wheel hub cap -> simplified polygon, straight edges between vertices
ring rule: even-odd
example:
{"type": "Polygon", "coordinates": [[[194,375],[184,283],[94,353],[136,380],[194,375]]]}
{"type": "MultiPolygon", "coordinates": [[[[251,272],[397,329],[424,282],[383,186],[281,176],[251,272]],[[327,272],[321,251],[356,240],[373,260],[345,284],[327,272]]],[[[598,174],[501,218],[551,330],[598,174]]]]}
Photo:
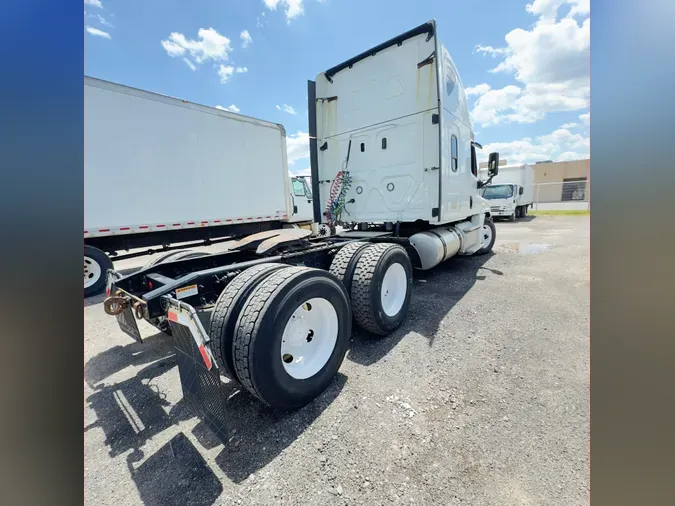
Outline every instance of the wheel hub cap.
{"type": "Polygon", "coordinates": [[[87,288],[93,285],[100,279],[101,275],[101,268],[99,264],[93,259],[84,255],[84,288],[87,288]]]}
{"type": "Polygon", "coordinates": [[[381,302],[384,312],[391,317],[397,315],[400,311],[405,301],[408,286],[406,273],[404,267],[399,263],[393,263],[386,271],[382,282],[381,293],[381,302]]]}
{"type": "Polygon", "coordinates": [[[306,379],[318,373],[326,364],[329,360],[337,343],[338,327],[338,318],[336,310],[328,300],[321,298],[313,298],[306,301],[295,310],[286,324],[282,337],[281,350],[281,360],[285,370],[292,377],[296,379],[306,379]]]}

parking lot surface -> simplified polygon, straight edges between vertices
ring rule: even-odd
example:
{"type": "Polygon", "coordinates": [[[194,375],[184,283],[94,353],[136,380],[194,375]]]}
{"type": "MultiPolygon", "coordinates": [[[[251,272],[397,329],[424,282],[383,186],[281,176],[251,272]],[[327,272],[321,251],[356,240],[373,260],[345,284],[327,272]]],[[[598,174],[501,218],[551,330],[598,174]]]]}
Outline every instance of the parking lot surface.
{"type": "MultiPolygon", "coordinates": [[[[588,504],[589,477],[589,218],[585,216],[531,216],[514,223],[498,222],[494,254],[478,257],[454,258],[428,272],[416,272],[410,312],[402,327],[387,338],[372,338],[355,329],[347,358],[329,389],[309,405],[296,412],[280,412],[267,408],[233,383],[224,384],[231,440],[224,446],[185,408],[170,338],[142,322],[143,344],[135,343],[118,329],[115,318],[105,315],[101,296],[85,300],[85,429],[85,500],[89,505],[259,505],[446,504],[497,505],[588,504]]],[[[142,266],[146,258],[117,262],[117,270],[142,266]]]]}

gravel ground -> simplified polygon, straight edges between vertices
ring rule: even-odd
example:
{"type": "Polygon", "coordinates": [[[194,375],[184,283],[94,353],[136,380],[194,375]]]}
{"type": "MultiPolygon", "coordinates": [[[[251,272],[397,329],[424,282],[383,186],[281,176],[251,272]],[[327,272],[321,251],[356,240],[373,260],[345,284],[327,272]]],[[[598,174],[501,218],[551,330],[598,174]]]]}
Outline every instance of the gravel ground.
{"type": "MultiPolygon", "coordinates": [[[[140,325],[147,342],[141,345],[132,342],[103,311],[100,296],[85,301],[85,498],[90,505],[200,505],[223,504],[259,505],[444,504],[499,505],[588,504],[589,379],[589,218],[585,216],[543,216],[497,225],[498,238],[493,255],[476,258],[455,258],[428,272],[416,273],[410,314],[402,327],[386,339],[374,340],[355,330],[350,350],[332,386],[314,402],[293,414],[270,410],[230,383],[225,384],[231,441],[225,447],[184,407],[170,340],[148,325],[140,325]]],[[[131,268],[145,262],[137,259],[118,262],[117,269],[131,268]]]]}

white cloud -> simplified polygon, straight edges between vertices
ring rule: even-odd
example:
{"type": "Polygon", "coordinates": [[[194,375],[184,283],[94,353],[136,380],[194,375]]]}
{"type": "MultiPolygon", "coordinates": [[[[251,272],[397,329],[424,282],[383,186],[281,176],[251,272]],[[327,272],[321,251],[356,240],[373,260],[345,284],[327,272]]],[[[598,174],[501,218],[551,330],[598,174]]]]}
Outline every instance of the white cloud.
{"type": "Polygon", "coordinates": [[[193,72],[194,71],[196,70],[196,66],[188,59],[189,58],[183,57],[183,60],[193,72]]]}
{"type": "Polygon", "coordinates": [[[114,28],[114,25],[108,21],[102,16],[99,14],[86,14],[88,18],[97,19],[102,25],[114,28]]]}
{"type": "Polygon", "coordinates": [[[196,63],[200,64],[207,60],[220,61],[227,61],[232,50],[230,39],[218,33],[215,29],[211,28],[206,29],[200,28],[198,32],[198,36],[199,40],[191,40],[186,38],[183,34],[175,32],[171,33],[168,39],[161,41],[162,46],[171,57],[182,56],[189,54],[196,63]]]}
{"type": "Polygon", "coordinates": [[[567,17],[571,17],[577,15],[585,16],[589,14],[590,10],[590,0],[534,0],[531,4],[526,4],[526,11],[539,16],[541,19],[548,20],[555,20],[560,7],[566,4],[571,7],[567,17]]]}
{"type": "Polygon", "coordinates": [[[590,111],[589,113],[581,114],[579,117],[580,120],[586,125],[590,125],[590,111]]]}
{"type": "Polygon", "coordinates": [[[297,134],[289,135],[286,140],[287,144],[287,159],[290,166],[299,160],[305,159],[309,157],[309,134],[298,130],[297,134]]]}
{"type": "Polygon", "coordinates": [[[490,86],[485,83],[483,83],[478,85],[471,87],[466,88],[465,91],[466,96],[478,95],[482,95],[486,93],[490,90],[490,86]]]}
{"type": "Polygon", "coordinates": [[[238,73],[244,73],[248,72],[248,68],[246,67],[236,67],[235,72],[238,73]]]}
{"type": "Polygon", "coordinates": [[[294,108],[287,104],[283,104],[282,106],[276,105],[276,109],[280,111],[282,111],[292,115],[296,115],[297,113],[294,109],[294,108]]]}
{"type": "Polygon", "coordinates": [[[278,5],[280,5],[284,8],[285,12],[285,16],[288,23],[293,19],[300,15],[302,15],[304,12],[303,0],[263,0],[266,7],[270,10],[276,10],[278,5]]]}
{"type": "Polygon", "coordinates": [[[218,74],[220,78],[220,82],[224,84],[227,82],[234,72],[235,71],[234,67],[227,65],[229,66],[223,65],[221,64],[218,70],[218,74]]]}
{"type": "Polygon", "coordinates": [[[289,170],[289,175],[292,176],[311,176],[311,169],[312,168],[308,167],[307,168],[296,170],[289,170]]]}
{"type": "Polygon", "coordinates": [[[482,52],[486,54],[490,54],[493,58],[499,55],[506,54],[507,50],[506,48],[495,48],[491,46],[487,46],[477,45],[474,50],[474,52],[482,52]]]}
{"type": "Polygon", "coordinates": [[[222,110],[231,111],[229,112],[239,113],[240,111],[240,109],[235,105],[233,104],[228,107],[224,107],[220,105],[216,105],[215,108],[222,110]]]}
{"type": "Polygon", "coordinates": [[[535,0],[526,6],[526,10],[540,17],[530,30],[514,29],[505,36],[507,47],[476,46],[475,51],[500,57],[502,61],[489,72],[500,72],[512,74],[521,85],[519,94],[514,94],[514,88],[505,87],[501,90],[486,90],[480,95],[472,112],[473,119],[487,126],[507,122],[530,123],[543,119],[550,112],[579,110],[587,107],[590,93],[589,76],[590,32],[590,17],[579,24],[572,16],[588,15],[588,0],[535,0]],[[491,114],[486,108],[490,102],[499,98],[500,109],[491,114]],[[558,11],[563,4],[570,7],[568,15],[557,22],[558,11]],[[484,101],[482,97],[493,95],[484,101]]]}
{"type": "Polygon", "coordinates": [[[102,37],[107,39],[111,39],[111,37],[109,33],[90,26],[86,26],[86,31],[90,34],[95,36],[102,37]]]}
{"type": "Polygon", "coordinates": [[[90,5],[99,8],[103,8],[102,2],[99,0],[84,0],[84,4],[90,5]]]}
{"type": "Polygon", "coordinates": [[[590,145],[589,138],[579,134],[575,134],[564,128],[560,128],[549,134],[540,136],[533,139],[529,137],[510,142],[497,142],[485,144],[482,150],[478,150],[480,161],[486,161],[490,152],[499,152],[501,158],[507,159],[509,164],[532,163],[545,160],[562,161],[588,158],[590,145]]]}
{"type": "MultiPolygon", "coordinates": [[[[264,25],[262,21],[261,22],[260,17],[257,17],[256,20],[256,27],[258,28],[262,28],[264,25]]],[[[263,15],[264,17],[264,12],[263,15]]]]}
{"type": "Polygon", "coordinates": [[[243,30],[240,34],[240,36],[242,48],[245,48],[249,46],[252,42],[252,38],[248,30],[243,30]]]}
{"type": "Polygon", "coordinates": [[[578,127],[580,125],[577,123],[572,122],[570,123],[566,123],[560,126],[562,127],[559,128],[564,129],[569,129],[578,127]]]}
{"type": "Polygon", "coordinates": [[[522,91],[518,86],[510,85],[501,89],[493,90],[489,90],[479,96],[471,113],[472,122],[481,124],[486,126],[499,123],[504,116],[503,113],[512,110],[513,104],[522,91]]]}

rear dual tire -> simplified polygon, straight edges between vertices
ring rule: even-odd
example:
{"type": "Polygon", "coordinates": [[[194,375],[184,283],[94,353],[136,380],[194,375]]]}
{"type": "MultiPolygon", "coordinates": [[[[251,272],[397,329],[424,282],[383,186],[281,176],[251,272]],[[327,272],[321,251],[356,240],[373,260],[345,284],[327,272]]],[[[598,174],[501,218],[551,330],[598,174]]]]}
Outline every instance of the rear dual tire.
{"type": "Polygon", "coordinates": [[[364,243],[355,243],[343,247],[336,255],[331,266],[331,270],[345,286],[350,294],[354,319],[361,328],[375,335],[386,336],[398,328],[405,318],[409,309],[412,285],[412,265],[404,248],[398,245],[387,243],[372,244],[364,243]]]}
{"type": "Polygon", "coordinates": [[[233,344],[234,370],[241,384],[251,393],[269,406],[284,409],[296,409],[309,403],[326,389],[336,374],[347,352],[351,331],[351,310],[346,290],[331,273],[306,267],[288,267],[275,272],[256,287],[249,297],[237,321],[233,344]]]}

